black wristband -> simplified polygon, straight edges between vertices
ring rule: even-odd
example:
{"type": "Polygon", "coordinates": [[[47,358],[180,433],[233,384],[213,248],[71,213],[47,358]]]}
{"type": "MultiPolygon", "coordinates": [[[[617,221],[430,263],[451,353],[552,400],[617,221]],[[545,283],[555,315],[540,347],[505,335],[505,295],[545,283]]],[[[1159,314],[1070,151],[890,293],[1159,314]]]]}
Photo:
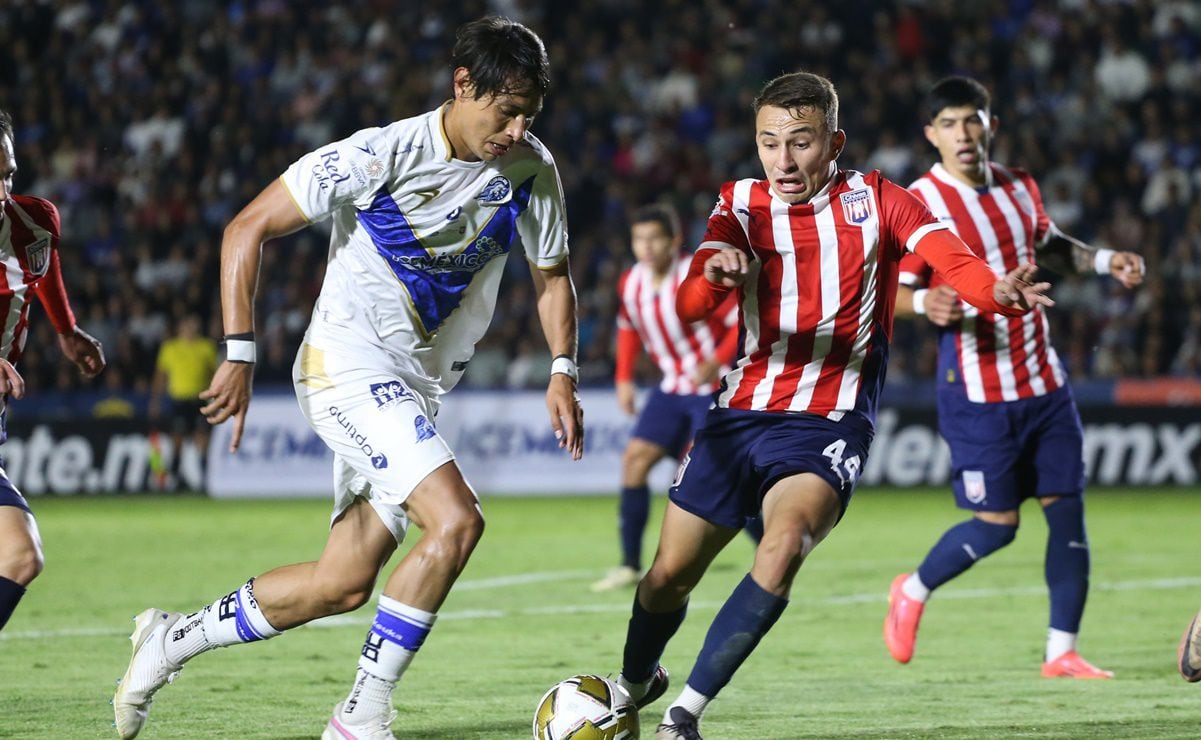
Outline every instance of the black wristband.
{"type": "Polygon", "coordinates": [[[255,337],[253,330],[252,331],[238,333],[225,335],[224,338],[225,341],[233,340],[248,341],[254,341],[255,337]]]}

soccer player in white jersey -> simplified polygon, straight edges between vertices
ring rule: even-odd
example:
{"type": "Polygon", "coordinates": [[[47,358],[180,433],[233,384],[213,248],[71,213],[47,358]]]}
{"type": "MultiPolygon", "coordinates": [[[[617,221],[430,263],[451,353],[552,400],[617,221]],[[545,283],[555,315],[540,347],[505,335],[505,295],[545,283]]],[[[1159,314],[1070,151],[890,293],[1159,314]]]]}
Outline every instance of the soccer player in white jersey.
{"type": "MultiPolygon", "coordinates": [[[[722,369],[731,363],[737,348],[737,303],[733,296],[709,319],[695,323],[681,322],[675,310],[676,291],[689,272],[689,256],[683,250],[683,235],[676,209],[666,204],[652,204],[639,208],[630,216],[631,248],[638,262],[622,274],[618,283],[619,304],[615,379],[617,399],[622,411],[638,418],[622,457],[619,526],[623,561],[590,587],[599,592],[636,585],[641,574],[642,542],[649,513],[650,495],[648,484],[649,471],[667,455],[681,460],[708,411],[722,369]],[[650,392],[641,413],[636,412],[635,361],[644,347],[663,375],[660,384],[650,392]]],[[[749,530],[756,539],[758,519],[754,519],[749,530]]]]}
{"type": "Polygon", "coordinates": [[[262,243],[328,217],[333,227],[325,281],[293,371],[301,411],[335,454],[335,503],[327,545],[318,561],[278,567],[188,615],[147,609],[136,620],[133,657],[114,701],[118,733],[133,738],[144,725],[153,694],[192,657],[213,648],[261,640],[315,619],[357,608],[368,600],[380,572],[413,522],[425,533],[385,580],[375,619],[362,648],[352,688],[328,721],[323,738],[391,738],[392,690],[433,627],[435,615],[483,532],[484,522],[475,493],[464,479],[435,423],[440,397],[458,382],[491,318],[506,253],[519,243],[531,265],[542,326],[555,359],[550,368],[547,401],[551,426],[568,454],[578,460],[583,448],[582,414],[575,391],[577,326],[560,181],[551,154],[528,131],[549,84],[548,60],[541,40],[524,25],[493,16],[460,27],[452,54],[453,99],[433,111],[380,128],[367,129],[302,157],[235,217],[224,233],[221,290],[228,356],[205,393],[203,412],[213,424],[234,419],[231,448],[237,450],[250,397],[253,365],[253,301],[262,243]]]}
{"type": "Polygon", "coordinates": [[[829,80],[811,73],[792,73],[768,82],[755,101],[755,139],[765,178],[726,182],[676,301],[681,320],[695,321],[711,315],[738,287],[743,353],[729,373],[672,487],[655,559],[637,588],[627,632],[620,681],[640,708],[660,697],[668,686],[667,672],[658,660],[684,618],[690,593],[709,565],[751,515],[762,512],[764,533],[750,570],[716,613],[683,691],[667,708],[655,740],[700,740],[700,717],[785,610],[793,582],[805,558],[832,530],[846,510],[867,455],[886,364],[899,259],[908,250],[924,255],[973,303],[993,312],[1020,315],[1033,303],[1048,302],[1044,284],[1027,284],[1035,268],[1025,264],[999,278],[907,191],[873,172],[867,175],[836,166],[847,136],[837,126],[838,97],[829,80]]]}
{"type": "MultiPolygon", "coordinates": [[[[1064,371],[1050,342],[1046,314],[1042,307],[1015,319],[963,306],[955,292],[915,254],[902,260],[897,315],[923,314],[940,329],[938,409],[940,430],[951,448],[952,484],[958,506],[972,512],[972,517],[946,531],[915,572],[898,575],[892,583],[884,636],[891,655],[902,664],[912,659],[919,620],[930,593],[1013,540],[1019,524],[1019,507],[1024,500],[1037,497],[1048,525],[1045,576],[1050,595],[1050,622],[1042,676],[1099,679],[1113,676],[1084,660],[1076,650],[1076,640],[1088,590],[1089,554],[1083,507],[1084,471],[1081,424],[1064,371]]],[[[1035,261],[1057,272],[1111,275],[1130,288],[1143,280],[1143,261],[1133,253],[1093,248],[1059,232],[1046,214],[1036,182],[1028,173],[989,161],[989,147],[998,125],[986,88],[968,77],[950,77],[937,83],[927,97],[925,135],[941,159],[909,189],[1000,275],[1017,264],[1035,261]]]]}
{"type": "MultiPolygon", "coordinates": [[[[46,311],[58,337],[59,348],[88,378],[97,374],[106,366],[100,343],[76,325],[63,282],[58,252],[60,225],[57,208],[45,199],[13,193],[13,181],[18,168],[14,147],[14,130],[10,116],[0,109],[0,260],[4,263],[0,273],[0,445],[5,441],[6,399],[23,397],[25,383],[15,368],[27,339],[30,299],[36,297],[46,311]]],[[[40,534],[28,503],[8,478],[0,461],[0,630],[4,627],[31,582],[41,573],[44,561],[40,534]]]]}

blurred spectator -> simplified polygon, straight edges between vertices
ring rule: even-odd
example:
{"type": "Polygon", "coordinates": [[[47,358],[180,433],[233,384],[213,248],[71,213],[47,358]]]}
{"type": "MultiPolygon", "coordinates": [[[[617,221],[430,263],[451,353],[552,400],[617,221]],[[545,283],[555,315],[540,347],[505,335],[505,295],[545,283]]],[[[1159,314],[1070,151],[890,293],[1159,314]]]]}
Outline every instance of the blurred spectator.
{"type": "Polygon", "coordinates": [[[155,373],[150,395],[149,418],[154,425],[165,425],[170,430],[172,445],[163,453],[164,465],[160,472],[160,485],[172,486],[172,467],[174,467],[174,482],[189,490],[203,490],[203,472],[209,434],[209,424],[200,411],[204,403],[198,395],[207,388],[218,363],[216,342],[201,334],[201,318],[190,313],[180,321],[176,334],[162,343],[155,364],[155,373]]]}

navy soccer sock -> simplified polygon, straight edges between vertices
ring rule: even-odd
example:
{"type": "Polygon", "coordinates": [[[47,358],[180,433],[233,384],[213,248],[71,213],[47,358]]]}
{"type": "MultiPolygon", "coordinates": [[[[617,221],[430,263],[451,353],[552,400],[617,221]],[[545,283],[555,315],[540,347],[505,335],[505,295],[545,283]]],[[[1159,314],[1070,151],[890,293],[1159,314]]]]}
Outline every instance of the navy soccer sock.
{"type": "Polygon", "coordinates": [[[26,591],[24,587],[14,581],[4,577],[0,577],[0,630],[2,630],[14,611],[18,603],[26,591]]]}
{"type": "Polygon", "coordinates": [[[658,665],[663,652],[668,642],[678,629],[684,618],[687,610],[687,604],[674,611],[662,613],[650,613],[641,606],[636,591],[631,616],[629,621],[623,657],[622,676],[631,683],[641,683],[649,679],[658,665]]]}
{"type": "Polygon", "coordinates": [[[730,680],[737,670],[779,618],[788,604],[788,600],[771,594],[758,585],[748,573],[738,585],[718,613],[710,627],[699,655],[687,682],[688,686],[706,697],[713,698],[730,680]]]}
{"type": "Polygon", "coordinates": [[[1089,584],[1090,556],[1084,518],[1083,500],[1079,497],[1064,497],[1043,509],[1048,526],[1048,536],[1045,563],[1045,575],[1050,595],[1050,628],[1065,632],[1077,633],[1086,601],[1089,584]]]}
{"type": "Polygon", "coordinates": [[[640,570],[643,535],[649,515],[650,494],[647,485],[633,487],[622,487],[620,496],[619,525],[622,546],[623,564],[636,570],[640,570]]]}
{"type": "Polygon", "coordinates": [[[922,584],[932,590],[949,581],[968,569],[978,560],[1012,542],[1016,534],[1017,526],[988,523],[975,517],[951,527],[929,552],[917,572],[922,584]]]}

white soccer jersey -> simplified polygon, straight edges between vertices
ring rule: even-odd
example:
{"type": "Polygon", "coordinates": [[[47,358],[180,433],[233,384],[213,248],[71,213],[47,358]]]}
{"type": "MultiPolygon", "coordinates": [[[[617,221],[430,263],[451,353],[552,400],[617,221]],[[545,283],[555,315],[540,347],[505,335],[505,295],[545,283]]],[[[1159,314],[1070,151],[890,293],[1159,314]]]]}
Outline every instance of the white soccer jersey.
{"type": "Polygon", "coordinates": [[[305,342],[319,347],[352,352],[366,344],[384,352],[408,378],[423,386],[414,389],[435,397],[455,386],[492,318],[506,255],[519,241],[528,260],[542,270],[562,263],[568,252],[564,203],[557,170],[549,151],[531,134],[493,162],[469,162],[453,159],[439,109],[380,128],[367,129],[301,157],[280,178],[304,217],[312,223],[330,216],[332,225],[328,268],[305,342]]]}

